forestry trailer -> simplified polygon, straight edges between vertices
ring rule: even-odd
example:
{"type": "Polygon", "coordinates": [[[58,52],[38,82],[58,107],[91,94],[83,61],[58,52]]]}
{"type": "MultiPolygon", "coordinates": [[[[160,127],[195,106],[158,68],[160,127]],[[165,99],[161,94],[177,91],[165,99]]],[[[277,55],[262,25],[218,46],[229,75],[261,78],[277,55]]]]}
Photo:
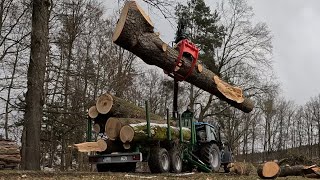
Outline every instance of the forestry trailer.
{"type": "MultiPolygon", "coordinates": [[[[220,128],[205,122],[195,122],[193,118],[193,113],[187,109],[181,116],[178,113],[177,128],[179,128],[179,139],[173,140],[171,136],[172,126],[170,126],[169,115],[169,111],[167,110],[166,138],[163,140],[157,140],[150,138],[131,145],[133,146],[129,150],[124,150],[120,152],[107,153],[103,152],[89,157],[89,162],[96,165],[98,172],[104,172],[108,171],[119,172],[134,172],[136,168],[136,163],[142,161],[147,162],[151,172],[154,173],[162,173],[171,172],[178,173],[184,171],[191,171],[195,169],[205,172],[217,172],[223,164],[226,172],[226,166],[231,160],[231,153],[222,141],[221,136],[220,128]],[[183,139],[183,130],[185,127],[191,131],[191,136],[190,140],[183,139]]],[[[151,137],[151,126],[148,109],[146,104],[147,122],[147,134],[151,137]]]]}

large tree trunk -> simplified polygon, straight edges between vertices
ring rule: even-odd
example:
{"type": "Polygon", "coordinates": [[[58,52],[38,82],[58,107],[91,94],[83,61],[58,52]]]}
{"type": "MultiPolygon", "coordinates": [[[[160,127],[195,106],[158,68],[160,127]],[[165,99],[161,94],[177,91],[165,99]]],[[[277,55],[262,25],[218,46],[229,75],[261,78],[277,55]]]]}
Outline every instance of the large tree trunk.
{"type": "MultiPolygon", "coordinates": [[[[177,57],[179,53],[178,51],[170,47],[160,39],[158,33],[154,33],[154,29],[153,24],[150,19],[142,9],[137,5],[135,1],[128,1],[123,9],[114,33],[113,36],[113,41],[118,45],[130,51],[139,57],[148,64],[158,66],[167,72],[171,72],[174,70],[177,57]]],[[[202,70],[193,69],[189,77],[186,78],[186,81],[210,93],[215,95],[222,100],[235,107],[245,112],[250,112],[253,108],[253,103],[248,99],[244,98],[241,89],[231,86],[222,81],[212,72],[206,68],[202,68],[202,70]]],[[[185,76],[191,67],[191,61],[183,57],[183,62],[177,73],[185,76]]],[[[201,67],[198,63],[195,67],[201,67]]]]}
{"type": "Polygon", "coordinates": [[[48,41],[48,21],[50,1],[46,0],[33,0],[32,22],[31,43],[31,47],[30,60],[28,70],[28,79],[27,86],[28,90],[26,96],[25,123],[26,130],[25,159],[25,170],[40,170],[40,137],[41,123],[43,111],[43,92],[45,72],[46,59],[47,55],[48,41]]]}

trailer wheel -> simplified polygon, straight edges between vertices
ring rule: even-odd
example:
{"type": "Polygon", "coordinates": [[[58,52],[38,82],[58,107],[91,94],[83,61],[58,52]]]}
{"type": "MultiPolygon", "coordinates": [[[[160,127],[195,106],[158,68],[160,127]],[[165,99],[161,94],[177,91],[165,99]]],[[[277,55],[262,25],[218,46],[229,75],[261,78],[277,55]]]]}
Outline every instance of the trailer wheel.
{"type": "Polygon", "coordinates": [[[180,173],[182,171],[183,161],[181,156],[182,156],[181,152],[178,149],[174,148],[169,151],[170,161],[171,168],[170,166],[170,172],[176,173],[180,173]]]}
{"type": "Polygon", "coordinates": [[[96,167],[98,172],[135,172],[136,168],[136,163],[120,163],[118,164],[97,164],[96,167]]]}
{"type": "Polygon", "coordinates": [[[110,167],[109,164],[96,164],[96,168],[98,172],[106,172],[110,171],[110,167]]]}
{"type": "Polygon", "coordinates": [[[164,173],[169,171],[170,167],[170,158],[167,150],[163,148],[155,148],[150,151],[150,156],[148,162],[149,167],[151,172],[154,173],[164,173]]]}
{"type": "Polygon", "coordinates": [[[202,148],[200,154],[201,152],[201,159],[204,163],[208,165],[213,172],[215,172],[219,171],[221,164],[220,150],[219,149],[217,145],[212,143],[208,143],[210,144],[205,144],[202,148]]]}

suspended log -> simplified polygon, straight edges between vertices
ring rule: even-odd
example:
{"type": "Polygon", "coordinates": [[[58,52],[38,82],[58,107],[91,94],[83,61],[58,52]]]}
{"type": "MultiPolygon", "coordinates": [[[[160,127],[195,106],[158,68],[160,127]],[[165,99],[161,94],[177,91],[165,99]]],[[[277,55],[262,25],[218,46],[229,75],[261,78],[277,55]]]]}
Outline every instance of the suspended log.
{"type": "Polygon", "coordinates": [[[76,144],[74,144],[74,145],[79,152],[90,152],[95,151],[100,152],[105,151],[108,147],[107,142],[105,140],[101,139],[100,139],[96,142],[87,142],[76,144]]]}
{"type": "MultiPolygon", "coordinates": [[[[132,118],[137,118],[146,119],[146,113],[144,109],[135,105],[132,103],[128,102],[128,101],[117,97],[106,93],[106,94],[101,95],[98,99],[96,105],[98,111],[102,114],[106,114],[106,116],[111,117],[132,118]]],[[[157,115],[156,114],[150,113],[150,118],[156,120],[161,120],[164,119],[157,115]]]]}
{"type": "MultiPolygon", "coordinates": [[[[175,69],[175,65],[179,52],[176,50],[168,46],[164,51],[163,45],[165,44],[154,31],[154,26],[151,20],[135,1],[128,1],[123,8],[113,35],[113,42],[131,52],[139,57],[148,64],[158,66],[167,72],[171,72],[175,69]]],[[[192,69],[191,75],[184,80],[216,96],[222,100],[225,101],[232,106],[237,108],[245,112],[250,112],[253,108],[253,102],[250,100],[244,97],[241,89],[232,86],[224,82],[218,81],[214,77],[217,75],[204,67],[200,70],[196,68],[192,69]]],[[[181,67],[176,72],[181,75],[186,75],[191,67],[191,61],[183,57],[181,67]]],[[[199,67],[197,62],[195,67],[199,67]]]]}
{"type": "MultiPolygon", "coordinates": [[[[120,131],[120,140],[124,143],[128,143],[132,141],[138,141],[153,140],[158,140],[162,141],[167,139],[167,126],[166,124],[162,124],[150,123],[150,129],[151,137],[149,138],[148,136],[147,127],[147,123],[139,123],[137,124],[132,124],[123,126],[120,131]]],[[[180,139],[179,138],[179,128],[171,126],[170,127],[172,140],[180,139]]],[[[186,128],[182,128],[182,130],[183,140],[187,141],[191,139],[191,133],[190,129],[186,128]]]]}
{"type": "MultiPolygon", "coordinates": [[[[105,126],[105,132],[109,139],[114,140],[118,138],[119,137],[121,128],[125,125],[132,124],[134,124],[146,122],[146,119],[132,118],[120,118],[112,117],[108,119],[105,126]]],[[[163,124],[167,124],[165,120],[160,121],[158,120],[150,120],[151,123],[163,124]]],[[[170,124],[173,125],[176,123],[174,121],[170,121],[170,124]]]]}

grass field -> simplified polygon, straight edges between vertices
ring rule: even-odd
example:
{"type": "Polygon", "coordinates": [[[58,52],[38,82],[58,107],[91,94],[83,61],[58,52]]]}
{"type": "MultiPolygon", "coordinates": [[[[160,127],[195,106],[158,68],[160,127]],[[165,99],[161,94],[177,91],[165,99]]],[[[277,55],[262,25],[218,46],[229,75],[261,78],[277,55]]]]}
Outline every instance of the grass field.
{"type": "MultiPolygon", "coordinates": [[[[243,176],[233,175],[221,173],[196,173],[190,174],[192,173],[178,174],[159,174],[137,173],[103,173],[81,172],[45,172],[23,171],[9,171],[3,170],[5,171],[0,171],[0,180],[14,180],[18,179],[29,180],[35,180],[39,179],[52,180],[58,179],[65,180],[74,180],[78,179],[89,180],[102,180],[125,179],[150,179],[154,180],[157,179],[161,180],[180,179],[184,179],[207,180],[256,180],[261,179],[255,175],[247,176],[243,176]]],[[[276,179],[283,180],[293,180],[308,179],[310,178],[296,177],[285,177],[276,179]]]]}

